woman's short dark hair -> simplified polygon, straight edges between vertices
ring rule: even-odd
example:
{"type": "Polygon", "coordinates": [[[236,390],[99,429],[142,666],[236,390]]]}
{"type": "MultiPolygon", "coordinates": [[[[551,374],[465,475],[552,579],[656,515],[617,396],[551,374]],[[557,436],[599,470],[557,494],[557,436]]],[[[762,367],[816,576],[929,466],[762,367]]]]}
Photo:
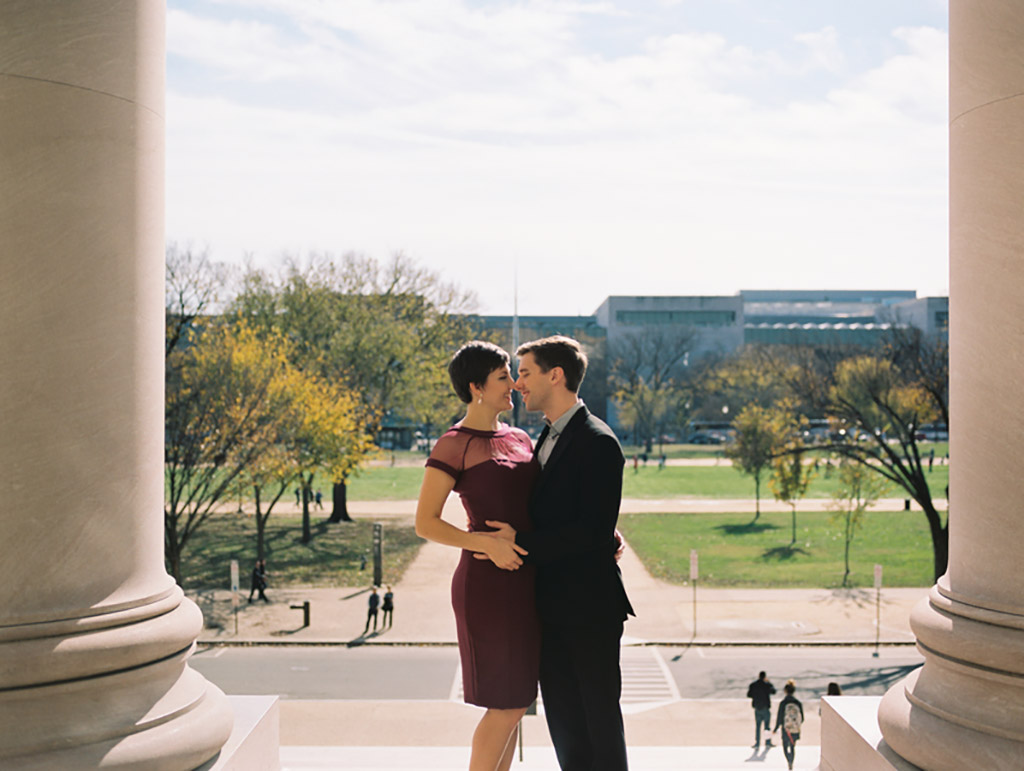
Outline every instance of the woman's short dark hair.
{"type": "Polygon", "coordinates": [[[784,686],[784,690],[786,694],[792,695],[795,691],[796,686],[794,681],[791,679],[786,682],[784,686]]]}
{"type": "Polygon", "coordinates": [[[453,355],[448,367],[448,371],[454,390],[461,401],[468,404],[472,401],[471,384],[483,387],[491,373],[496,370],[509,365],[510,359],[509,354],[497,345],[487,342],[474,340],[465,344],[453,355]]]}
{"type": "Polygon", "coordinates": [[[588,361],[585,353],[577,341],[561,334],[522,344],[515,353],[520,359],[528,353],[533,355],[534,359],[542,372],[547,372],[556,367],[561,367],[564,374],[566,388],[573,393],[577,393],[585,375],[588,361]]]}

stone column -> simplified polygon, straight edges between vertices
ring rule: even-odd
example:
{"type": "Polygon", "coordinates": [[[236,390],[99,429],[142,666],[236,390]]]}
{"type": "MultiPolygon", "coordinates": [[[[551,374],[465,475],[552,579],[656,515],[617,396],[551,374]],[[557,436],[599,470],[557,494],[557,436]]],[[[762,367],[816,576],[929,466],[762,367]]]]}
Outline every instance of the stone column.
{"type": "Polygon", "coordinates": [[[0,768],[9,769],[135,768],[191,770],[216,754],[230,733],[233,718],[225,696],[185,664],[203,623],[198,610],[165,573],[163,561],[163,267],[164,3],[153,0],[5,0],[0,5],[0,768]]]}
{"type": "Polygon", "coordinates": [[[950,7],[950,191],[951,251],[950,321],[951,379],[950,554],[948,571],[912,614],[911,623],[926,661],[922,669],[888,691],[879,710],[879,721],[886,742],[905,759],[928,770],[1024,768],[1024,526],[1024,471],[1020,462],[1024,431],[1024,44],[1024,4],[1002,0],[952,0],[950,7]]]}

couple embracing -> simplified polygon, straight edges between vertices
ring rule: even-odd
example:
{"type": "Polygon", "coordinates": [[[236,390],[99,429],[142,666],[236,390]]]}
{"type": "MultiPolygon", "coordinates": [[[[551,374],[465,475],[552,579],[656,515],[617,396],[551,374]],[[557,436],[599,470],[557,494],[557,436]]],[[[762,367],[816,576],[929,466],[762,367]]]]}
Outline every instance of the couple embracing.
{"type": "Polygon", "coordinates": [[[416,531],[424,538],[464,549],[451,584],[466,702],[487,708],[473,735],[470,771],[507,771],[512,763],[519,721],[536,696],[538,680],[550,733],[562,771],[625,771],[627,763],[620,699],[619,647],[625,618],[633,613],[618,570],[616,526],[620,503],[624,457],[613,431],[589,412],[577,395],[588,361],[577,341],[556,335],[519,346],[517,378],[512,376],[508,353],[489,343],[471,341],[454,354],[449,367],[453,388],[467,406],[465,417],[438,440],[428,460],[416,513],[416,531]],[[527,410],[544,412],[546,426],[535,447],[525,432],[500,422],[499,415],[512,408],[511,390],[520,390],[527,410]],[[468,532],[441,520],[441,511],[450,492],[459,493],[468,516],[468,532]]]}

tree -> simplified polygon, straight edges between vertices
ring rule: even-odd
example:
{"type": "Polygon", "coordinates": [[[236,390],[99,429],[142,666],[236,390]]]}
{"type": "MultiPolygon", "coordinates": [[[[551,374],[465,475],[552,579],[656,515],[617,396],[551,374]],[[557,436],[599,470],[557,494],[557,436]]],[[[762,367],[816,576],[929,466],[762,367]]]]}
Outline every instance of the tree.
{"type": "Polygon", "coordinates": [[[783,446],[787,437],[786,424],[786,411],[763,407],[756,404],[748,404],[741,410],[732,423],[736,433],[734,440],[725,447],[725,455],[732,460],[737,470],[754,478],[756,507],[755,522],[760,516],[760,494],[761,478],[783,446]]]}
{"type": "Polygon", "coordinates": [[[609,354],[615,401],[619,422],[625,428],[634,432],[638,443],[643,442],[648,453],[652,451],[654,438],[665,434],[666,422],[678,414],[678,403],[686,401],[687,370],[689,354],[697,337],[697,330],[688,326],[659,326],[644,327],[641,331],[626,334],[613,345],[609,354]]]}
{"type": "Polygon", "coordinates": [[[796,508],[798,503],[806,494],[810,483],[814,476],[814,467],[804,462],[806,453],[801,430],[806,424],[806,418],[798,418],[786,408],[782,408],[777,416],[782,444],[772,460],[772,474],[768,482],[776,499],[787,503],[791,508],[792,535],[791,546],[796,544],[796,508]]]}
{"type": "Polygon", "coordinates": [[[842,587],[848,587],[850,570],[850,549],[855,533],[862,525],[864,514],[888,489],[888,483],[879,475],[875,473],[863,464],[844,459],[840,461],[838,472],[838,485],[833,495],[830,507],[834,513],[832,519],[842,522],[844,538],[844,572],[842,587]]]}
{"type": "Polygon", "coordinates": [[[165,358],[180,347],[187,339],[187,334],[199,320],[211,313],[222,299],[227,284],[230,271],[224,264],[211,261],[207,251],[196,251],[191,248],[182,248],[172,242],[167,246],[165,254],[165,317],[166,323],[165,346],[165,358]]]}
{"type": "MultiPolygon", "coordinates": [[[[278,330],[294,343],[294,364],[304,370],[315,371],[326,380],[343,383],[358,399],[359,430],[365,435],[376,436],[385,417],[407,421],[437,420],[440,413],[454,414],[457,410],[446,379],[446,364],[455,347],[470,337],[471,323],[466,313],[474,304],[474,296],[440,280],[437,274],[419,267],[407,257],[397,253],[386,265],[361,255],[349,254],[337,259],[329,255],[313,255],[304,266],[292,259],[278,280],[251,268],[243,279],[241,291],[229,309],[235,318],[245,318],[262,330],[278,330]]],[[[333,474],[333,507],[329,522],[351,521],[347,511],[347,481],[359,464],[336,468],[333,474]]]]}
{"type": "Polygon", "coordinates": [[[281,338],[260,338],[247,325],[209,325],[201,336],[193,330],[188,333],[188,344],[171,353],[166,362],[165,468],[167,490],[164,509],[165,553],[170,574],[181,584],[181,556],[191,538],[217,504],[234,488],[241,472],[258,461],[274,441],[281,416],[291,408],[286,386],[289,367],[286,342],[281,338]]]}
{"type": "Polygon", "coordinates": [[[841,362],[836,368],[834,381],[829,390],[826,410],[835,431],[844,433],[848,440],[832,443],[825,448],[843,457],[860,463],[904,490],[920,505],[928,521],[933,546],[934,574],[936,580],[945,572],[948,560],[948,522],[943,522],[932,498],[926,474],[926,461],[922,460],[917,438],[920,426],[933,421],[941,414],[933,394],[912,377],[908,378],[892,361],[880,357],[862,356],[841,362]]]}
{"type": "Polygon", "coordinates": [[[331,476],[343,473],[360,462],[372,449],[371,438],[359,430],[356,398],[341,385],[328,382],[295,369],[289,369],[282,384],[288,393],[289,404],[276,425],[274,443],[244,473],[244,486],[250,487],[254,494],[257,535],[257,559],[265,559],[265,527],[274,507],[294,480],[299,479],[302,491],[303,510],[302,543],[311,541],[309,502],[314,473],[325,467],[331,476]],[[264,490],[270,493],[267,508],[263,511],[264,490]]]}

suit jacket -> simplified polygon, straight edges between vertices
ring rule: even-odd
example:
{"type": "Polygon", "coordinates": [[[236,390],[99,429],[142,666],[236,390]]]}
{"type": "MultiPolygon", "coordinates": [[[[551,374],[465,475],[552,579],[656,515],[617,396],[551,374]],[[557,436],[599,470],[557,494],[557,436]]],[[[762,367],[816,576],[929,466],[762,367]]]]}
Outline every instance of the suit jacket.
{"type": "MultiPolygon", "coordinates": [[[[616,548],[614,533],[620,506],[624,458],[618,441],[611,429],[582,406],[571,419],[560,436],[534,487],[530,503],[530,514],[534,532],[517,534],[516,541],[529,552],[524,560],[537,565],[537,606],[542,623],[553,625],[578,626],[622,622],[628,614],[635,615],[626,594],[614,555],[616,548]]],[[[538,442],[538,448],[547,436],[547,427],[538,442]]]]}

